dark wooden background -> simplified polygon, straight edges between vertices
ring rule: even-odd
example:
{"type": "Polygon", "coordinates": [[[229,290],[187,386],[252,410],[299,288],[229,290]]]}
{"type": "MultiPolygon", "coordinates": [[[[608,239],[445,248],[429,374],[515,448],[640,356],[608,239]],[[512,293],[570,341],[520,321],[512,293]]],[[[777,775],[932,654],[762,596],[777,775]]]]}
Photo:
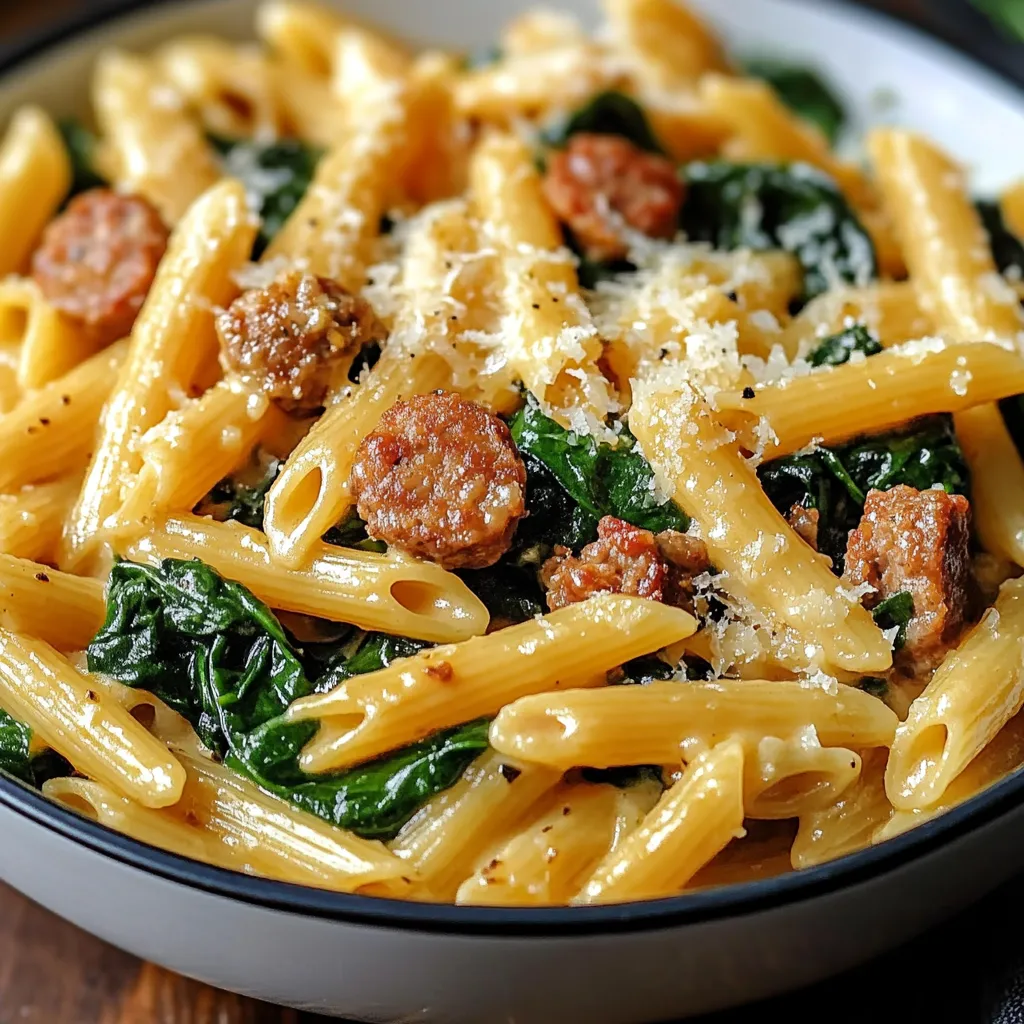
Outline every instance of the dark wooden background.
{"type": "MultiPolygon", "coordinates": [[[[760,1024],[765,1020],[822,1021],[826,1024],[859,1024],[866,1020],[907,1024],[1024,1024],[1024,942],[1020,941],[1024,912],[1024,880],[1009,885],[960,918],[911,945],[847,975],[797,995],[706,1019],[703,1024],[760,1024]]],[[[85,934],[0,884],[0,1024],[314,1024],[323,1018],[263,1004],[204,986],[142,962],[85,934]]],[[[19,34],[40,28],[70,13],[105,6],[100,0],[0,0],[0,50],[19,34]]],[[[955,3],[929,0],[869,0],[874,6],[896,8],[954,38],[960,31],[984,32],[979,20],[963,19],[955,3]]]]}

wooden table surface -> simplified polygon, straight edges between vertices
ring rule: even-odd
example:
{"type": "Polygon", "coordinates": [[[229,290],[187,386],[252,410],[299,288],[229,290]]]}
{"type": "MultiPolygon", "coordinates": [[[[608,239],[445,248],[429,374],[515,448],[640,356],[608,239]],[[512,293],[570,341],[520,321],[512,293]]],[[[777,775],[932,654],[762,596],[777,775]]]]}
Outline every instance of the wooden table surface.
{"type": "MultiPolygon", "coordinates": [[[[78,930],[0,884],[0,1024],[313,1024],[326,1018],[271,1006],[214,989],[142,962],[78,930]]],[[[1024,909],[1024,882],[1016,882],[958,920],[917,943],[845,977],[788,998],[707,1019],[704,1024],[746,1024],[784,1017],[795,1020],[823,1019],[832,1024],[853,1020],[956,1022],[1024,1021],[1018,1015],[1000,1016],[1004,989],[1013,989],[1024,975],[1016,966],[1016,944],[1006,945],[999,937],[1018,932],[1024,909]],[[900,976],[911,979],[907,992],[881,1001],[877,988],[900,976]],[[944,979],[940,1002],[928,996],[918,985],[934,985],[935,976],[944,979]]],[[[0,0],[0,43],[84,6],[89,0],[0,0]]],[[[922,16],[929,0],[904,0],[888,4],[922,16]]]]}

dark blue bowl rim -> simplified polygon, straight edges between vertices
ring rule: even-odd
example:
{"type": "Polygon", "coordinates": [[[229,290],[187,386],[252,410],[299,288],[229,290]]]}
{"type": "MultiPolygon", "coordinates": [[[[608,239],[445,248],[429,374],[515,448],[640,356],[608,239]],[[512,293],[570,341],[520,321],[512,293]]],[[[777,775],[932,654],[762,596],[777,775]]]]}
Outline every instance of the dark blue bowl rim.
{"type": "MultiPolygon", "coordinates": [[[[1019,770],[956,808],[882,844],[803,871],[764,880],[647,901],[605,906],[562,908],[493,908],[430,904],[339,893],[246,875],[203,864],[145,844],[83,817],[51,801],[19,781],[0,772],[0,804],[55,833],[122,864],[204,892],[261,907],[342,922],[413,931],[539,939],[676,928],[752,914],[817,898],[891,873],[1019,809],[1024,799],[1024,770],[1019,770]]],[[[83,12],[11,48],[0,60],[0,78],[55,47],[111,21],[157,6],[161,0],[116,0],[99,11],[83,12]]],[[[966,33],[954,40],[939,40],[1024,89],[1024,61],[1005,61],[998,38],[966,33]]],[[[829,0],[833,7],[855,7],[881,25],[902,21],[927,38],[935,38],[896,14],[866,7],[857,0],[829,0]]],[[[199,0],[176,0],[179,7],[199,0]]]]}

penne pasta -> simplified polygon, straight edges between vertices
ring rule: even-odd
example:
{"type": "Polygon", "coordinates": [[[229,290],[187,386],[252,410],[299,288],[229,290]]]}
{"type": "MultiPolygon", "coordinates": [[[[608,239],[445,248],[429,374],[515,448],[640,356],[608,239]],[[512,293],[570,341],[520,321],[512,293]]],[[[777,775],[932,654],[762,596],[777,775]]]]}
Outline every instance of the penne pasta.
{"type": "Polygon", "coordinates": [[[45,562],[54,562],[59,548],[64,522],[79,492],[80,478],[73,473],[46,483],[26,485],[14,493],[0,494],[0,552],[21,558],[45,562]]]}
{"type": "Polygon", "coordinates": [[[61,138],[51,118],[39,107],[27,106],[16,110],[0,143],[0,235],[3,239],[0,255],[0,278],[23,269],[46,224],[56,212],[70,188],[72,169],[61,138]]]}
{"type": "Polygon", "coordinates": [[[749,450],[758,450],[763,429],[760,425],[763,416],[775,438],[766,448],[769,459],[794,453],[812,443],[836,443],[870,431],[885,430],[913,418],[937,413],[967,410],[1020,391],[1024,386],[1024,358],[995,344],[952,345],[912,342],[865,359],[757,388],[753,399],[735,391],[719,393],[714,399],[723,424],[737,431],[742,445],[749,450]]]}
{"type": "Polygon", "coordinates": [[[883,750],[865,751],[861,776],[829,806],[808,810],[800,814],[799,828],[790,850],[793,868],[803,870],[870,846],[894,813],[885,793],[884,778],[887,753],[883,750]]]}
{"type": "Polygon", "coordinates": [[[605,903],[647,898],[680,890],[691,878],[732,840],[743,836],[743,748],[738,742],[728,741],[699,756],[684,772],[681,778],[666,792],[633,833],[601,862],[573,900],[574,904],[605,903]]]}
{"type": "Polygon", "coordinates": [[[480,858],[523,818],[529,809],[559,782],[561,774],[537,767],[517,767],[494,753],[487,753],[472,764],[452,788],[426,803],[390,844],[390,850],[413,870],[421,888],[413,894],[432,900],[453,900],[462,882],[470,876],[480,858]]]}
{"type": "Polygon", "coordinates": [[[798,539],[764,494],[753,471],[714,420],[705,402],[684,382],[676,390],[650,385],[635,393],[629,424],[648,460],[675,500],[700,526],[714,564],[730,573],[730,586],[739,585],[750,599],[800,636],[801,656],[812,663],[817,659],[850,672],[883,672],[891,663],[891,649],[867,612],[844,593],[823,561],[798,539]],[[745,511],[741,518],[733,514],[738,507],[745,511]]]}
{"type": "Polygon", "coordinates": [[[245,262],[253,243],[256,228],[248,214],[242,185],[227,180],[211,190],[191,209],[175,231],[148,296],[133,329],[129,350],[110,398],[104,408],[96,444],[79,499],[66,527],[63,561],[72,566],[81,564],[94,550],[104,530],[109,529],[142,465],[136,442],[191,391],[198,369],[217,347],[212,309],[227,304],[236,292],[231,273],[245,262]]]}
{"type": "Polygon", "coordinates": [[[181,764],[132,715],[75,669],[45,642],[0,629],[0,707],[17,719],[26,723],[45,744],[66,757],[77,770],[147,807],[166,807],[180,799],[186,776],[181,764]]]}
{"type": "Polygon", "coordinates": [[[899,810],[925,809],[940,800],[945,790],[1024,704],[1024,580],[1010,580],[1003,584],[995,603],[956,649],[948,654],[922,693],[911,705],[907,720],[898,727],[886,771],[886,791],[892,805],[899,810]]]}
{"type": "Polygon", "coordinates": [[[98,61],[94,74],[93,101],[97,120],[104,138],[106,168],[121,189],[141,195],[152,203],[167,224],[174,225],[183,218],[189,206],[218,180],[220,172],[212,150],[207,144],[199,124],[188,112],[182,98],[161,75],[153,62],[127,53],[108,51],[98,61]]]}
{"type": "Polygon", "coordinates": [[[608,593],[596,595],[583,602],[460,644],[431,649],[387,668],[341,685],[337,689],[296,702],[287,713],[292,720],[320,719],[321,729],[304,751],[299,761],[307,771],[318,772],[356,763],[450,725],[494,714],[505,704],[532,693],[540,693],[607,670],[641,654],[650,653],[693,633],[695,620],[681,610],[646,600],[608,593]]]}
{"type": "MultiPolygon", "coordinates": [[[[882,703],[859,689],[839,684],[837,694],[796,681],[720,680],[706,683],[654,682],[641,686],[604,687],[527,695],[505,704],[490,727],[491,746],[504,755],[565,770],[575,766],[602,768],[625,765],[676,764],[696,751],[734,735],[752,744],[753,753],[763,737],[786,737],[812,726],[820,746],[865,748],[891,745],[897,722],[895,715],[882,703]]],[[[772,752],[769,748],[762,759],[767,762],[772,752]]],[[[770,778],[765,781],[766,789],[774,783],[770,778]]]]}
{"type": "Polygon", "coordinates": [[[319,543],[304,569],[287,569],[273,560],[264,534],[235,522],[221,523],[191,514],[158,518],[141,538],[118,541],[122,554],[134,560],[158,564],[163,558],[199,558],[227,577],[244,584],[271,607],[437,642],[462,640],[483,632],[489,619],[486,608],[458,577],[435,564],[396,554],[383,554],[319,543]]]}
{"type": "Polygon", "coordinates": [[[97,422],[106,399],[116,382],[127,352],[127,343],[121,342],[85,361],[60,378],[25,396],[13,410],[0,417],[0,490],[9,491],[27,484],[83,469],[94,446],[97,422]]]}
{"type": "Polygon", "coordinates": [[[86,647],[104,621],[106,611],[103,584],[99,581],[58,571],[37,562],[3,553],[0,557],[0,626],[11,632],[40,638],[62,650],[80,650],[86,647]]]}

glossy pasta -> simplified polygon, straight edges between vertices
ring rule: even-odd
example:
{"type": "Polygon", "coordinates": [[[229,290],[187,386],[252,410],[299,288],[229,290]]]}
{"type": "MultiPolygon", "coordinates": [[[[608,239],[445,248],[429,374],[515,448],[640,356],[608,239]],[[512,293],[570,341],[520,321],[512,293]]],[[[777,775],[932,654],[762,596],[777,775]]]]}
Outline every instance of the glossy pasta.
{"type": "Polygon", "coordinates": [[[1013,233],[1024,231],[1021,181],[979,206],[955,158],[903,127],[871,132],[864,166],[841,157],[842,102],[810,77],[817,102],[805,107],[766,67],[742,69],[712,27],[678,0],[594,0],[598,31],[559,11],[531,11],[510,22],[487,60],[410,48],[337,12],[295,0],[267,0],[256,9],[253,44],[195,34],[164,40],[154,52],[106,52],[93,69],[90,119],[76,123],[32,105],[14,111],[0,144],[0,769],[74,812],[182,857],[281,881],[359,895],[504,907],[596,904],[656,898],[815,868],[932,819],[1024,766],[1024,321],[1013,233]]]}

